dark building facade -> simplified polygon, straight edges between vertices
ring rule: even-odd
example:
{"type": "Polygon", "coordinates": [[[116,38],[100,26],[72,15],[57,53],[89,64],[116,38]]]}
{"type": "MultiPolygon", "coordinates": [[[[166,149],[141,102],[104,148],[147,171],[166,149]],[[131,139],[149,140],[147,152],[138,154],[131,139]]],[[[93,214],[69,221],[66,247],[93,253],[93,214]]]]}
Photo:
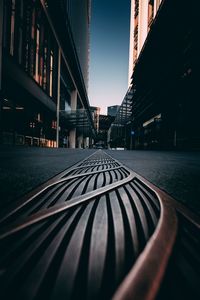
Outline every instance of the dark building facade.
{"type": "Polygon", "coordinates": [[[190,8],[188,11],[188,1],[184,0],[173,1],[163,0],[152,24],[141,52],[135,65],[132,77],[132,83],[131,87],[132,95],[131,99],[132,105],[131,109],[132,113],[131,117],[128,121],[124,135],[126,141],[128,136],[130,141],[126,143],[130,149],[200,149],[200,144],[199,105],[199,87],[198,89],[199,76],[198,72],[200,61],[198,53],[198,40],[199,32],[197,32],[198,24],[196,12],[197,10],[197,5],[195,1],[191,2],[190,8]]]}
{"type": "Polygon", "coordinates": [[[103,147],[103,148],[107,148],[108,146],[108,132],[111,126],[112,122],[114,122],[115,117],[114,116],[106,115],[101,115],[100,113],[99,118],[99,128],[97,137],[96,142],[96,144],[103,147]]]}
{"type": "Polygon", "coordinates": [[[195,28],[199,28],[197,23],[194,27],[195,17],[195,5],[192,6],[188,15],[188,1],[168,1],[164,0],[162,4],[149,33],[144,47],[135,68],[132,79],[133,87],[133,107],[132,111],[133,117],[133,126],[135,133],[134,143],[136,148],[178,148],[183,149],[200,147],[200,135],[198,117],[198,106],[197,99],[199,94],[198,87],[198,74],[195,69],[195,64],[199,66],[199,58],[196,54],[197,48],[197,35],[195,39],[195,28]]]}
{"type": "Polygon", "coordinates": [[[67,146],[74,148],[80,145],[80,140],[95,134],[94,127],[90,111],[86,88],[88,79],[88,58],[89,36],[90,6],[90,1],[73,1],[65,0],[61,1],[27,0],[0,0],[1,11],[0,54],[0,67],[1,111],[0,115],[1,129],[1,143],[6,144],[33,145],[54,147],[62,144],[63,139],[67,139],[67,146]],[[86,128],[83,133],[83,123],[86,128]],[[80,21],[75,24],[76,19],[80,21]]]}
{"type": "Polygon", "coordinates": [[[124,98],[120,107],[118,108],[116,116],[115,115],[114,120],[111,125],[108,132],[108,144],[110,148],[118,148],[118,147],[122,148],[127,149],[131,143],[131,132],[130,127],[131,129],[132,109],[132,90],[129,88],[124,98]]]}

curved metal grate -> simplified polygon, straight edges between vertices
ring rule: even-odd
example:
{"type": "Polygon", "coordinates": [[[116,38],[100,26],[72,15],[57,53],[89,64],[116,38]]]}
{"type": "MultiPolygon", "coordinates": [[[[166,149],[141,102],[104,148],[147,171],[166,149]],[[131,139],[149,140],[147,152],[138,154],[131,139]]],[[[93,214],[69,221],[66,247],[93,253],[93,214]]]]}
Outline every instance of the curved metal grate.
{"type": "MultiPolygon", "coordinates": [[[[80,164],[72,169],[74,170],[68,172],[55,182],[47,187],[36,195],[32,197],[25,202],[20,206],[12,210],[7,214],[4,215],[0,222],[3,226],[15,220],[29,216],[43,209],[47,209],[52,206],[60,204],[70,200],[71,199],[95,190],[113,183],[128,177],[128,175],[131,173],[123,167],[117,162],[110,164],[111,159],[106,159],[104,159],[103,169],[99,168],[102,166],[96,158],[95,160],[97,163],[97,167],[95,166],[88,168],[80,168],[80,164]],[[108,162],[106,165],[105,161],[107,160],[108,162]]],[[[86,160],[81,164],[92,162],[92,166],[94,161],[93,157],[86,160]]],[[[97,156],[95,153],[95,159],[97,156]]]]}
{"type": "Polygon", "coordinates": [[[1,293],[5,299],[17,298],[22,299],[110,299],[141,253],[156,228],[160,215],[160,204],[157,195],[141,181],[130,173],[128,169],[116,162],[103,152],[98,150],[95,155],[77,165],[77,169],[86,164],[99,165],[98,156],[100,154],[100,161],[104,164],[116,163],[117,169],[108,168],[102,171],[91,172],[84,174],[72,175],[67,172],[68,176],[53,184],[28,201],[27,204],[10,214],[4,221],[12,222],[18,218],[18,222],[7,226],[0,238],[0,279],[1,293]]]}

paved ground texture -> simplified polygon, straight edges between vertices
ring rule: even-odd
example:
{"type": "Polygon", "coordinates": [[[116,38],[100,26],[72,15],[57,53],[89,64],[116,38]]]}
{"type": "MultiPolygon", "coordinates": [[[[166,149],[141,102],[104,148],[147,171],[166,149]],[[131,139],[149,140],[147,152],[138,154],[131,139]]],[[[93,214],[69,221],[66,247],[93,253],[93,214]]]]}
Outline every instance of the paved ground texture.
{"type": "Polygon", "coordinates": [[[0,147],[0,207],[20,197],[26,193],[74,164],[92,154],[95,150],[71,149],[62,148],[58,149],[46,148],[14,147],[0,147]]]}
{"type": "Polygon", "coordinates": [[[112,156],[137,173],[144,177],[158,187],[166,192],[179,201],[185,204],[189,208],[199,214],[200,214],[200,152],[185,152],[163,151],[106,151],[112,156]]]}
{"type": "MultiPolygon", "coordinates": [[[[105,151],[110,155],[124,164],[175,198],[185,204],[191,209],[200,214],[200,152],[194,152],[134,151],[119,151],[105,151]]],[[[93,153],[96,150],[70,149],[57,149],[35,148],[13,147],[0,147],[0,207],[20,197],[37,186],[69,167],[93,153]]]]}

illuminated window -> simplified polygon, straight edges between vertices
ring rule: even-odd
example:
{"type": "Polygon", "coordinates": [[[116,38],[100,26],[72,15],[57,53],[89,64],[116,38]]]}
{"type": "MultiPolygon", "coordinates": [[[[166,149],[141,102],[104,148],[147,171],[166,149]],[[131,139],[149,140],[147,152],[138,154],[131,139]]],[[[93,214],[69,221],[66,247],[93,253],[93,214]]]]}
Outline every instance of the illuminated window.
{"type": "Polygon", "coordinates": [[[29,125],[30,128],[35,128],[35,122],[30,122],[29,125]]]}
{"type": "Polygon", "coordinates": [[[37,123],[38,122],[42,122],[41,115],[40,113],[37,113],[36,118],[37,123]]]}
{"type": "Polygon", "coordinates": [[[36,53],[35,68],[35,79],[39,84],[39,50],[40,32],[39,25],[38,25],[36,33],[36,53]]]}
{"type": "Polygon", "coordinates": [[[54,119],[52,122],[52,129],[56,129],[57,127],[57,123],[54,119]]]}
{"type": "Polygon", "coordinates": [[[34,76],[35,70],[35,51],[36,53],[35,44],[35,23],[36,13],[35,6],[32,11],[31,26],[31,35],[30,52],[30,75],[33,76],[34,76]]]}
{"type": "MultiPolygon", "coordinates": [[[[45,91],[47,87],[47,52],[48,54],[47,46],[48,42],[47,39],[45,39],[44,44],[44,55],[43,70],[43,87],[45,91]]],[[[42,78],[41,79],[42,81],[42,78]]]]}
{"type": "Polygon", "coordinates": [[[52,98],[53,92],[53,51],[51,51],[50,58],[50,95],[52,98]]]}

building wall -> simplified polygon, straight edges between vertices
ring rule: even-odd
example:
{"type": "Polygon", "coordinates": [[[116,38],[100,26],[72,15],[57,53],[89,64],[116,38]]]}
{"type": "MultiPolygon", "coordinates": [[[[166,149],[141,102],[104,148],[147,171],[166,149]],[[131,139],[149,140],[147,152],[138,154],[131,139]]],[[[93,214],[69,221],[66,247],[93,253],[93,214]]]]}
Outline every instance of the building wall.
{"type": "Polygon", "coordinates": [[[199,57],[196,53],[198,41],[194,36],[198,36],[195,31],[198,26],[198,22],[196,18],[196,6],[191,7],[190,14],[188,14],[188,4],[187,0],[180,0],[176,1],[164,1],[149,33],[133,73],[132,86],[131,88],[133,92],[132,101],[132,114],[131,129],[135,132],[132,141],[135,148],[150,149],[162,148],[163,149],[199,149],[200,145],[200,140],[198,116],[199,113],[197,99],[199,99],[199,77],[198,70],[193,67],[199,65],[199,57]]]}
{"type": "Polygon", "coordinates": [[[152,24],[153,20],[155,17],[160,5],[162,1],[163,0],[131,0],[131,7],[130,30],[130,35],[129,58],[129,67],[128,82],[128,86],[130,86],[131,82],[131,77],[136,63],[139,56],[152,24]]]}
{"type": "Polygon", "coordinates": [[[3,2],[3,42],[2,47],[3,51],[2,70],[2,83],[1,120],[2,142],[8,144],[24,144],[42,146],[55,146],[56,132],[56,118],[58,63],[58,46],[49,25],[41,5],[40,1],[24,0],[9,0],[3,2]]]}
{"type": "Polygon", "coordinates": [[[84,79],[86,88],[88,88],[88,75],[89,67],[88,69],[89,57],[89,33],[90,17],[91,1],[89,0],[66,0],[67,13],[68,13],[69,18],[76,48],[84,79]]]}
{"type": "Polygon", "coordinates": [[[48,25],[48,23],[41,6],[40,1],[25,0],[9,0],[4,2],[4,20],[3,29],[4,33],[3,38],[3,47],[5,50],[6,54],[13,58],[13,59],[32,79],[36,81],[39,86],[55,101],[56,97],[57,59],[58,55],[58,47],[51,31],[48,25]]]}
{"type": "Polygon", "coordinates": [[[0,72],[2,69],[2,78],[0,88],[1,103],[0,110],[0,138],[2,143],[9,144],[24,144],[42,146],[56,146],[57,135],[60,131],[60,138],[66,137],[76,125],[68,116],[68,111],[72,109],[84,109],[89,111],[89,106],[86,100],[83,105],[82,97],[87,99],[84,82],[80,79],[81,69],[86,83],[87,83],[89,31],[89,17],[90,1],[78,1],[62,0],[55,5],[55,1],[31,0],[1,0],[3,19],[3,33],[1,49],[3,53],[3,58],[0,62],[0,72]],[[62,14],[63,25],[61,29],[64,36],[65,45],[60,43],[59,28],[59,24],[53,23],[48,10],[51,6],[51,12],[57,18],[57,12],[61,17],[63,4],[66,12],[62,14]],[[71,65],[78,65],[79,73],[69,68],[69,61],[71,65]],[[68,37],[69,33],[67,28],[70,19],[72,38],[68,37]],[[62,119],[59,127],[59,118],[61,111],[66,113],[62,119]],[[77,97],[75,102],[71,101],[75,90],[77,97]],[[73,47],[71,40],[73,40],[76,46],[76,51],[73,47]],[[77,107],[71,106],[76,102],[77,107]],[[76,52],[78,55],[76,60],[76,52]],[[66,13],[69,14],[66,18],[66,13]]]}

